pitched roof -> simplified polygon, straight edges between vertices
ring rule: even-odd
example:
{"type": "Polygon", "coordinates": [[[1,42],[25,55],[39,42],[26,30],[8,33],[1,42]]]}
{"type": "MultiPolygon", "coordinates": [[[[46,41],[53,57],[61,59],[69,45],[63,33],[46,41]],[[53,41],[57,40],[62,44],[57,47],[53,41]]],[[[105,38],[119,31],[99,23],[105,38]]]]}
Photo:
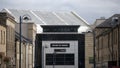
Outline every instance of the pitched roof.
{"type": "Polygon", "coordinates": [[[19,18],[20,16],[29,15],[31,18],[31,22],[32,20],[35,24],[48,25],[83,25],[84,26],[89,25],[84,19],[79,16],[74,12],[55,12],[43,11],[39,11],[25,10],[10,9],[3,9],[2,12],[7,12],[14,16],[16,21],[19,22],[19,18]]]}
{"type": "Polygon", "coordinates": [[[109,28],[113,27],[118,24],[115,20],[112,20],[116,17],[119,18],[120,16],[120,14],[116,14],[112,16],[104,21],[104,22],[97,26],[97,28],[99,28],[104,27],[109,28]]]}
{"type": "Polygon", "coordinates": [[[38,25],[80,25],[80,28],[78,30],[79,33],[85,32],[91,29],[88,23],[81,17],[76,13],[72,11],[68,12],[58,12],[60,11],[56,12],[44,11],[38,11],[28,10],[24,10],[10,9],[4,9],[0,12],[7,12],[13,16],[15,17],[15,21],[19,23],[19,17],[22,16],[29,16],[30,19],[31,17],[30,22],[34,22],[37,26],[37,31],[38,33],[41,32],[41,27],[38,25]]]}

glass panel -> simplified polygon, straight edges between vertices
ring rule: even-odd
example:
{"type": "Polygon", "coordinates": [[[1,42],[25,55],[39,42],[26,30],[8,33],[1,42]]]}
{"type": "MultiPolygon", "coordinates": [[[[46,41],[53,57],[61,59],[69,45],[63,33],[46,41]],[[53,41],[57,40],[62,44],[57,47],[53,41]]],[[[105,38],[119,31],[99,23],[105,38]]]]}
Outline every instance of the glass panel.
{"type": "Polygon", "coordinates": [[[53,65],[54,62],[54,65],[74,65],[74,54],[46,54],[46,65],[53,65]]]}

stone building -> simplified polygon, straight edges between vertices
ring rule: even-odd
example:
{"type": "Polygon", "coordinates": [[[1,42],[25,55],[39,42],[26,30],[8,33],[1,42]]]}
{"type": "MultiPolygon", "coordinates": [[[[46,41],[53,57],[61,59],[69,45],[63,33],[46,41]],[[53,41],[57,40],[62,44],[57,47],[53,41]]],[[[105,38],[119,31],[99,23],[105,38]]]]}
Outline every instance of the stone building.
{"type": "Polygon", "coordinates": [[[4,67],[4,64],[3,59],[5,55],[6,57],[6,25],[5,21],[6,21],[7,14],[3,13],[0,13],[0,68],[4,67]]]}
{"type": "Polygon", "coordinates": [[[94,28],[100,24],[105,21],[105,18],[99,18],[101,19],[96,19],[96,21],[91,25],[90,26],[91,28],[92,29],[87,32],[85,32],[85,68],[93,68],[94,66],[94,35],[92,34],[94,34],[92,30],[94,30],[94,28]]]}
{"type": "Polygon", "coordinates": [[[5,60],[9,58],[9,64],[6,65],[6,67],[7,67],[11,66],[15,64],[15,50],[14,52],[15,48],[14,46],[15,42],[14,39],[15,41],[15,31],[14,33],[15,26],[16,21],[15,23],[14,18],[14,17],[7,13],[3,12],[1,12],[0,15],[1,23],[0,21],[1,25],[1,30],[0,28],[1,32],[1,36],[0,34],[1,38],[0,37],[1,41],[1,46],[2,50],[1,48],[0,51],[1,49],[3,53],[4,51],[4,55],[5,57],[3,58],[7,58],[5,60]],[[10,64],[11,62],[10,58],[11,59],[13,60],[13,64],[10,64]]]}
{"type": "MultiPolygon", "coordinates": [[[[32,57],[33,53],[31,52],[33,51],[32,48],[32,40],[29,39],[23,36],[22,37],[21,50],[21,58],[22,56],[21,61],[21,67],[24,68],[32,68],[32,62],[33,64],[32,57]]],[[[20,39],[19,33],[16,32],[15,35],[16,33],[15,37],[16,35],[15,40],[15,45],[16,51],[15,49],[16,59],[16,68],[19,68],[20,63],[19,62],[19,57],[20,53],[19,48],[20,50],[19,46],[20,48],[20,42],[19,37],[20,39]]]]}
{"type": "MultiPolygon", "coordinates": [[[[32,23],[28,22],[30,23],[24,23],[23,21],[22,26],[22,40],[21,53],[21,57],[23,57],[21,60],[22,63],[21,64],[22,68],[33,68],[33,65],[34,61],[33,63],[34,53],[34,49],[33,51],[34,47],[34,45],[33,47],[36,33],[36,25],[35,24],[31,22],[32,23]]],[[[17,64],[16,68],[19,68],[19,54],[20,56],[19,49],[19,42],[20,44],[19,39],[19,23],[17,23],[16,26],[16,34],[17,32],[16,37],[16,49],[17,59],[16,63],[17,61],[16,66],[17,64]]]]}
{"type": "MultiPolygon", "coordinates": [[[[4,52],[5,56],[6,54],[6,22],[5,24],[6,19],[4,15],[5,15],[5,13],[0,13],[0,52],[4,52]],[[3,16],[4,16],[4,17],[3,18],[3,16]]],[[[6,14],[6,15],[7,15],[8,14],[6,14]]]]}
{"type": "Polygon", "coordinates": [[[96,47],[96,67],[99,68],[104,68],[102,67],[107,68],[116,67],[118,66],[119,68],[120,64],[120,52],[119,54],[120,50],[119,52],[120,47],[119,49],[120,39],[119,41],[120,37],[119,38],[120,34],[120,14],[116,14],[112,16],[106,20],[101,24],[96,27],[95,30],[95,36],[96,40],[95,38],[96,42],[95,40],[96,45],[95,43],[96,47]]]}
{"type": "MultiPolygon", "coordinates": [[[[7,35],[6,40],[6,55],[9,56],[11,60],[9,65],[12,66],[16,65],[15,64],[15,23],[16,23],[13,17],[14,16],[10,16],[13,18],[9,19],[9,17],[7,21],[6,19],[7,30],[6,28],[6,37],[7,35]]],[[[8,67],[9,67],[9,66],[8,65],[8,67]]],[[[14,66],[14,68],[15,68],[15,67],[14,66]]]]}
{"type": "MultiPolygon", "coordinates": [[[[20,44],[19,46],[20,41],[19,43],[20,38],[19,31],[19,25],[15,20],[15,19],[12,14],[7,13],[5,12],[1,12],[0,15],[0,51],[1,55],[4,54],[2,60],[4,60],[4,58],[7,58],[9,60],[9,64],[5,65],[4,63],[3,65],[3,61],[1,63],[0,61],[0,66],[2,66],[2,68],[4,67],[4,68],[8,67],[6,68],[19,68],[19,58],[20,54],[19,50],[20,44]]],[[[22,24],[22,28],[25,28],[23,29],[22,30],[22,38],[21,53],[21,67],[24,68],[33,68],[34,62],[34,46],[33,46],[34,44],[36,32],[36,25],[34,23],[30,22],[31,23],[26,23],[22,24]]]]}
{"type": "Polygon", "coordinates": [[[85,68],[92,68],[93,66],[93,62],[94,64],[93,60],[94,56],[93,58],[93,33],[92,32],[89,32],[85,33],[85,68]]]}

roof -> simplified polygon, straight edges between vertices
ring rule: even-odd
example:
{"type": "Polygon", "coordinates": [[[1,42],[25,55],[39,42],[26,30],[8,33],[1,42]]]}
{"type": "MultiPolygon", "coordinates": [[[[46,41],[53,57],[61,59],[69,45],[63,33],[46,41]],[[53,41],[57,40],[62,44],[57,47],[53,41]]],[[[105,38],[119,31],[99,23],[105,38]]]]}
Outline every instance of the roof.
{"type": "Polygon", "coordinates": [[[116,14],[112,16],[104,21],[104,22],[97,26],[97,28],[101,28],[104,27],[109,28],[113,27],[118,24],[117,22],[113,20],[115,17],[119,18],[120,16],[120,14],[116,14]]]}
{"type": "Polygon", "coordinates": [[[104,22],[106,19],[96,19],[96,20],[91,26],[92,30],[93,29],[97,26],[104,22]]]}
{"type": "Polygon", "coordinates": [[[14,16],[16,21],[19,22],[19,18],[20,16],[29,15],[31,17],[31,21],[32,21],[37,24],[46,25],[83,25],[84,26],[89,25],[84,19],[79,16],[74,12],[55,12],[43,11],[39,11],[25,10],[10,9],[3,9],[2,12],[7,12],[14,16]]]}
{"type": "Polygon", "coordinates": [[[40,11],[28,10],[24,10],[10,9],[4,9],[0,12],[7,12],[13,16],[15,17],[15,22],[16,20],[19,24],[19,17],[21,16],[25,17],[23,16],[28,16],[28,18],[24,17],[27,19],[30,18],[30,20],[28,21],[33,22],[37,25],[37,33],[41,33],[42,30],[40,26],[38,25],[79,25],[80,27],[78,30],[79,33],[88,31],[90,28],[89,24],[81,17],[76,13],[72,11],[66,12],[61,12],[57,11],[59,12],[44,11],[40,11]]]}
{"type": "Polygon", "coordinates": [[[0,18],[7,18],[14,19],[14,17],[9,14],[10,13],[0,12],[0,18]]]}

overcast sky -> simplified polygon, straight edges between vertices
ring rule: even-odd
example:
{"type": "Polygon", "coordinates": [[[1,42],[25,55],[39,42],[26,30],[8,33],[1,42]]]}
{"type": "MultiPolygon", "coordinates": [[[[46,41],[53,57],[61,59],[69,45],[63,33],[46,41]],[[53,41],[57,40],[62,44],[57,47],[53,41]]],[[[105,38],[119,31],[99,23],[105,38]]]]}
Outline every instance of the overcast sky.
{"type": "Polygon", "coordinates": [[[107,18],[113,15],[113,14],[120,13],[120,0],[0,0],[0,9],[6,8],[11,9],[27,9],[36,10],[55,11],[74,11],[76,12],[89,23],[92,23],[97,19],[104,16],[105,17],[107,18]]]}

